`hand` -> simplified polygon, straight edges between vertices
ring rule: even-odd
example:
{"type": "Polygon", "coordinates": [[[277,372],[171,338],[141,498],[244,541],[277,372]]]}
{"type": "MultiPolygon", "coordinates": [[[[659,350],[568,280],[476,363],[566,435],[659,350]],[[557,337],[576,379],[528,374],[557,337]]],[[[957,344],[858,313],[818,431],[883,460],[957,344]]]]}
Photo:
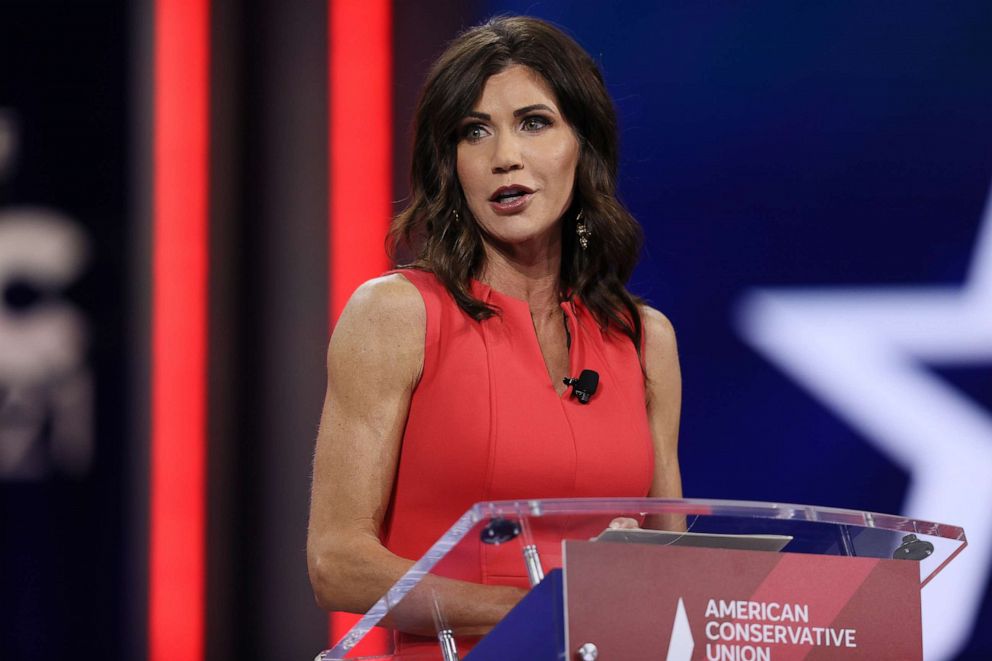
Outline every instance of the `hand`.
{"type": "Polygon", "coordinates": [[[628,517],[616,517],[608,524],[608,529],[618,529],[633,530],[640,529],[639,522],[635,519],[628,517]]]}

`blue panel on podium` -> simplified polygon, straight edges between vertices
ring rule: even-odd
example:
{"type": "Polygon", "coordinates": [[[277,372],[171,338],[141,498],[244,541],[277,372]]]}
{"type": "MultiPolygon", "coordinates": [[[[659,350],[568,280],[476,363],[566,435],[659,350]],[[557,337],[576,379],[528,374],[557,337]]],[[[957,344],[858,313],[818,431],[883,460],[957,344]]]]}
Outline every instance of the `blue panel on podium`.
{"type": "Polygon", "coordinates": [[[548,574],[540,584],[531,590],[523,600],[484,638],[474,648],[466,657],[466,661],[503,661],[508,658],[527,659],[533,661],[556,661],[565,659],[564,643],[563,596],[562,572],[559,568],[548,574]]]}

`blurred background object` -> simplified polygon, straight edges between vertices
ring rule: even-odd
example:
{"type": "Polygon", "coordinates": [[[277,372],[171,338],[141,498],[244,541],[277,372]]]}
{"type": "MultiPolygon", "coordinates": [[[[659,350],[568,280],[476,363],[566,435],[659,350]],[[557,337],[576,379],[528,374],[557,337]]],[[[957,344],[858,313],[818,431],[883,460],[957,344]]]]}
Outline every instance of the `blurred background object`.
{"type": "Polygon", "coordinates": [[[622,140],[621,196],[645,227],[646,247],[631,287],[671,317],[678,332],[685,384],[681,453],[686,496],[795,502],[910,514],[964,526],[972,545],[925,593],[927,659],[992,657],[991,518],[986,514],[992,472],[992,151],[992,5],[980,0],[952,3],[761,3],[593,2],[166,0],[68,2],[16,0],[0,4],[0,581],[0,654],[4,658],[156,659],[309,658],[337,635],[310,595],[304,551],[310,458],[324,387],[324,350],[333,319],[354,284],[389,267],[382,249],[388,217],[405,200],[411,113],[428,65],[457,31],[496,13],[530,13],[564,26],[599,61],[618,107],[622,140]]]}

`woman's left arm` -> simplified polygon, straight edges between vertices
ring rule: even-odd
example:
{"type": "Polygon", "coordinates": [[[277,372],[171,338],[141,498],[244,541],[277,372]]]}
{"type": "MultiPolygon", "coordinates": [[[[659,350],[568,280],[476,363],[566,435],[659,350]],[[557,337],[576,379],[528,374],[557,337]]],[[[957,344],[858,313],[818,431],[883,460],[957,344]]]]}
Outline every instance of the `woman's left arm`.
{"type": "MultiPolygon", "coordinates": [[[[654,447],[654,476],[648,496],[659,498],[682,498],[681,478],[678,457],[678,438],[681,403],[681,377],[674,330],[669,320],[660,312],[647,306],[641,306],[641,313],[644,337],[643,356],[646,378],[645,384],[647,414],[654,447]]],[[[685,530],[684,517],[674,517],[652,517],[648,527],[660,529],[685,530]]]]}
{"type": "MultiPolygon", "coordinates": [[[[681,401],[681,378],[674,330],[668,319],[660,312],[647,306],[641,306],[642,331],[644,335],[642,346],[642,359],[645,371],[646,408],[654,452],[654,464],[653,479],[648,495],[652,498],[668,498],[677,499],[682,497],[681,478],[678,459],[678,437],[681,401]]],[[[648,515],[643,522],[631,517],[616,517],[608,527],[632,529],[642,527],[647,529],[681,531],[686,529],[684,516],[648,515]]]]}

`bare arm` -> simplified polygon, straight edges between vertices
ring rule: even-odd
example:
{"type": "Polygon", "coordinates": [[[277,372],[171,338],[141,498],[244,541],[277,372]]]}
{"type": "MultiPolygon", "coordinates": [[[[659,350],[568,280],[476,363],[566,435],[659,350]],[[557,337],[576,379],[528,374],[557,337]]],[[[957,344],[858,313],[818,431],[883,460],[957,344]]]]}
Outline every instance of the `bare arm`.
{"type": "MultiPolygon", "coordinates": [[[[662,498],[682,498],[682,488],[678,457],[678,439],[681,403],[681,378],[674,330],[668,319],[661,313],[644,305],[641,309],[645,337],[643,354],[646,376],[647,411],[654,447],[654,478],[648,496],[662,498]]],[[[652,528],[675,530],[685,530],[684,516],[656,517],[649,522],[652,528]]]]}
{"type": "MultiPolygon", "coordinates": [[[[316,445],[307,548],[310,578],[317,603],[325,609],[364,612],[409,569],[413,562],[395,555],[381,545],[379,534],[393,487],[402,437],[412,394],[422,370],[426,320],[423,302],[415,287],[401,276],[395,275],[373,280],[360,287],[346,307],[333,334],[328,352],[328,386],[316,445]]],[[[444,599],[450,623],[462,633],[483,632],[499,620],[522,595],[520,590],[447,582],[444,599]]],[[[418,633],[434,633],[429,611],[407,613],[401,628],[418,633]]]]}

